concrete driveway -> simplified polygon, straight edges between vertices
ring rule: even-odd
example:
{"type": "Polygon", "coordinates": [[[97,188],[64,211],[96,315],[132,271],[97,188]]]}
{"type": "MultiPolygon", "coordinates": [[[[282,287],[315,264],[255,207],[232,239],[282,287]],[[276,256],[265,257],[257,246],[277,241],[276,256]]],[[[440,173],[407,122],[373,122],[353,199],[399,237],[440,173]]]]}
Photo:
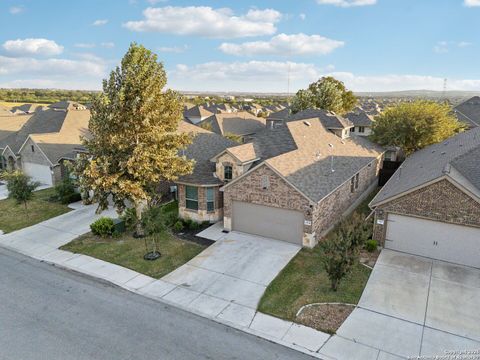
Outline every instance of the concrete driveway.
{"type": "Polygon", "coordinates": [[[383,250],[375,266],[357,307],[340,328],[335,335],[319,352],[341,359],[339,351],[345,350],[345,346],[332,346],[336,343],[349,343],[357,355],[363,351],[366,359],[383,354],[380,358],[395,359],[399,357],[445,355],[445,351],[462,350],[480,350],[480,270],[387,250],[383,250]]]}

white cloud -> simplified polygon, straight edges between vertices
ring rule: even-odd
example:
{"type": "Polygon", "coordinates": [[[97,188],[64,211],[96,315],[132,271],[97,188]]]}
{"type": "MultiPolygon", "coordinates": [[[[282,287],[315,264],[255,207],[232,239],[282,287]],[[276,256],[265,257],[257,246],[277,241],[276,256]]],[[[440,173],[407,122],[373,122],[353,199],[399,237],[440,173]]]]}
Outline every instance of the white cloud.
{"type": "Polygon", "coordinates": [[[185,52],[188,48],[187,44],[182,46],[164,47],[159,47],[158,50],[159,52],[170,53],[181,53],[185,52]]]}
{"type": "Polygon", "coordinates": [[[22,6],[13,6],[9,8],[9,9],[10,14],[16,15],[21,13],[24,12],[25,8],[22,6]]]}
{"type": "Polygon", "coordinates": [[[306,14],[302,13],[300,15],[299,13],[299,17],[301,20],[305,20],[306,18],[306,14]]]}
{"type": "Polygon", "coordinates": [[[93,48],[97,45],[94,43],[77,43],[73,45],[75,46],[73,47],[82,48],[93,48]]]}
{"type": "Polygon", "coordinates": [[[289,35],[283,33],[273,37],[268,41],[261,41],[247,42],[239,44],[229,43],[222,43],[219,48],[222,52],[229,54],[239,56],[266,55],[282,55],[286,56],[293,55],[322,55],[330,53],[337,48],[343,46],[345,42],[330,39],[319,35],[307,35],[302,33],[289,35]]]}
{"type": "Polygon", "coordinates": [[[145,18],[143,20],[126,22],[123,26],[133,31],[146,31],[168,33],[179,35],[196,35],[209,38],[234,38],[250,36],[273,35],[276,31],[275,24],[281,19],[282,15],[278,11],[271,9],[250,9],[246,14],[240,15],[235,15],[231,9],[225,8],[215,9],[205,6],[174,7],[170,6],[159,8],[148,8],[144,10],[143,14],[145,18]]]}
{"type": "Polygon", "coordinates": [[[18,58],[8,57],[0,55],[0,73],[2,80],[0,87],[20,87],[82,89],[99,89],[101,86],[101,81],[105,76],[107,72],[107,61],[90,54],[78,54],[78,59],[64,59],[54,58],[46,59],[24,58],[18,58]]]}
{"type": "Polygon", "coordinates": [[[147,0],[148,3],[152,5],[155,5],[159,3],[163,3],[169,1],[167,0],[147,0]]]}
{"type": "Polygon", "coordinates": [[[57,44],[55,41],[46,39],[38,38],[29,38],[25,39],[9,40],[2,45],[4,50],[11,56],[33,56],[37,55],[44,56],[48,56],[57,55],[63,52],[63,46],[57,44]]]}
{"type": "Polygon", "coordinates": [[[94,26],[102,26],[108,23],[108,19],[97,19],[99,20],[95,20],[92,24],[94,26]]]}
{"type": "Polygon", "coordinates": [[[480,5],[480,0],[464,0],[464,6],[471,7],[479,7],[480,5]]]}
{"type": "Polygon", "coordinates": [[[113,42],[104,42],[100,43],[100,46],[106,48],[111,48],[115,47],[115,43],[113,42]]]}
{"type": "Polygon", "coordinates": [[[439,54],[447,53],[450,51],[450,47],[452,46],[460,48],[464,48],[468,47],[472,45],[473,44],[467,41],[461,41],[457,42],[453,41],[440,41],[433,47],[433,51],[439,54]]]}
{"type": "MultiPolygon", "coordinates": [[[[340,7],[350,7],[367,6],[376,4],[377,0],[317,0],[317,3],[323,5],[332,5],[340,7]]],[[[477,1],[475,0],[465,0],[468,1],[477,1]]]]}
{"type": "MultiPolygon", "coordinates": [[[[426,75],[398,74],[389,74],[366,76],[349,72],[335,71],[333,64],[322,67],[307,63],[265,61],[229,62],[211,62],[189,66],[181,64],[168,73],[171,86],[179,90],[206,91],[231,91],[287,93],[288,74],[290,74],[290,93],[295,93],[298,89],[307,87],[309,83],[315,81],[321,77],[330,75],[345,82],[346,87],[355,91],[387,91],[410,90],[435,90],[442,91],[444,78],[426,75]]],[[[449,90],[461,90],[480,91],[480,79],[448,79],[449,90]]]]}

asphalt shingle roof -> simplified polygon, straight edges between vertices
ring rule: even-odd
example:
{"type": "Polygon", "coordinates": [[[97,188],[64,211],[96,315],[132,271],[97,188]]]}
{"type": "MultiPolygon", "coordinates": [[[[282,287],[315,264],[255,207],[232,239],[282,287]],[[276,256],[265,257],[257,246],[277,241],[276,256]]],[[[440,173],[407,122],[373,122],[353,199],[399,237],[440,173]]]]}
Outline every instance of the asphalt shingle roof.
{"type": "Polygon", "coordinates": [[[459,120],[465,123],[470,127],[475,127],[480,126],[480,96],[475,96],[458,105],[453,109],[455,114],[459,120]]]}
{"type": "Polygon", "coordinates": [[[244,136],[245,135],[253,134],[265,128],[266,120],[263,118],[257,117],[247,112],[237,112],[233,113],[227,113],[215,114],[196,125],[210,124],[213,132],[224,135],[228,133],[244,136]]]}
{"type": "Polygon", "coordinates": [[[183,121],[179,125],[178,131],[194,134],[193,142],[182,153],[190,159],[195,159],[196,162],[192,174],[180,177],[178,182],[206,185],[221,185],[222,183],[219,179],[213,176],[215,169],[215,163],[210,161],[214,156],[219,154],[227,148],[238,145],[238,144],[222,136],[183,121]]]}
{"type": "Polygon", "coordinates": [[[399,169],[395,173],[371,202],[372,206],[417,187],[441,177],[448,171],[448,165],[452,166],[458,170],[480,190],[480,169],[480,126],[471,130],[456,135],[442,142],[427,147],[416,152],[406,159],[399,169]]]}
{"type": "Polygon", "coordinates": [[[362,111],[357,111],[359,112],[352,112],[345,115],[345,119],[346,118],[351,121],[353,125],[358,127],[359,126],[368,127],[372,126],[373,122],[372,120],[366,112],[362,111]]]}
{"type": "Polygon", "coordinates": [[[352,127],[353,123],[349,120],[339,115],[319,109],[307,109],[291,115],[288,120],[290,121],[301,120],[315,119],[319,119],[326,128],[331,129],[343,129],[352,127]]]}

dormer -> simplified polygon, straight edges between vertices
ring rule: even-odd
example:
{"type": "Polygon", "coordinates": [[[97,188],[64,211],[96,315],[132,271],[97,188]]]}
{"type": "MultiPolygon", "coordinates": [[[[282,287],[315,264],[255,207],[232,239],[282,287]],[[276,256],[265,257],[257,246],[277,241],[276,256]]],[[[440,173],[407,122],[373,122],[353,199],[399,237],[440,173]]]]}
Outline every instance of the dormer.
{"type": "Polygon", "coordinates": [[[243,174],[250,169],[253,163],[259,159],[255,152],[254,147],[252,143],[248,143],[228,148],[210,160],[216,163],[216,177],[224,182],[228,182],[243,174]]]}

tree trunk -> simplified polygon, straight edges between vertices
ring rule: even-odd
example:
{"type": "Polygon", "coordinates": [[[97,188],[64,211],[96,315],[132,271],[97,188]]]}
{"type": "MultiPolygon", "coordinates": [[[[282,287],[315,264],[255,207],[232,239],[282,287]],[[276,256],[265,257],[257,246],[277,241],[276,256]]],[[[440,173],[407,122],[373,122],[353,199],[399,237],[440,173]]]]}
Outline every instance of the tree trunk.
{"type": "Polygon", "coordinates": [[[137,220],[135,232],[136,237],[144,237],[145,235],[145,231],[143,227],[142,221],[142,217],[143,211],[144,211],[147,204],[146,200],[139,200],[135,202],[135,208],[137,220]]]}

